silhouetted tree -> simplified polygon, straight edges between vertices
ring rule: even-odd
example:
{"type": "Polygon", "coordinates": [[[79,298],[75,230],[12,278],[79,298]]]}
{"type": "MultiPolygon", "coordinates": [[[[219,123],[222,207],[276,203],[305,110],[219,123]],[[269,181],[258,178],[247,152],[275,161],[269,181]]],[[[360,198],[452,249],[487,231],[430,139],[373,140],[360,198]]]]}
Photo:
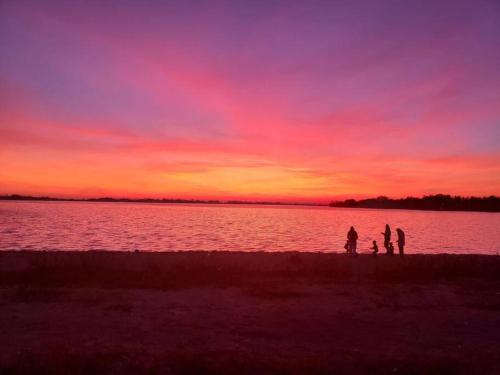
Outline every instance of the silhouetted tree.
{"type": "Polygon", "coordinates": [[[483,197],[468,197],[454,196],[441,194],[435,195],[426,195],[421,198],[409,197],[398,199],[392,199],[382,196],[374,198],[360,200],[350,199],[343,201],[335,201],[330,203],[331,207],[373,208],[386,209],[403,209],[426,210],[449,211],[472,211],[495,212],[500,212],[500,198],[495,196],[483,197]]]}

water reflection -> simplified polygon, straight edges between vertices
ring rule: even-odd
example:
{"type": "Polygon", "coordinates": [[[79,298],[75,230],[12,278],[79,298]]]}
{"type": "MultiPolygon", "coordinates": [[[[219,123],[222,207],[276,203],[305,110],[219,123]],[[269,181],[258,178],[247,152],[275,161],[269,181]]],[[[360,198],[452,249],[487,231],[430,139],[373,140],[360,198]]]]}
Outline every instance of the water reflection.
{"type": "Polygon", "coordinates": [[[0,202],[0,250],[132,250],[151,251],[211,250],[274,251],[294,250],[301,251],[343,251],[347,230],[354,224],[359,235],[358,248],[360,252],[369,252],[373,240],[384,243],[380,233],[388,222],[393,228],[400,227],[406,231],[406,253],[439,253],[443,252],[495,254],[500,251],[500,213],[440,212],[392,210],[348,209],[321,207],[214,205],[65,202],[0,202]]]}

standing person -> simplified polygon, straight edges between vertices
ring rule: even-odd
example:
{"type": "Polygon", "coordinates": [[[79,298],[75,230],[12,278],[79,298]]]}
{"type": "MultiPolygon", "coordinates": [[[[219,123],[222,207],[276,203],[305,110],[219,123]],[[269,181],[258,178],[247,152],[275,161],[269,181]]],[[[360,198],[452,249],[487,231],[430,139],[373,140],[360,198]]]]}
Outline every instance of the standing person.
{"type": "Polygon", "coordinates": [[[380,233],[383,235],[384,235],[384,247],[386,250],[386,254],[389,254],[390,250],[389,251],[389,246],[391,238],[391,230],[388,224],[386,224],[385,228],[385,232],[380,233]]]}
{"type": "Polygon", "coordinates": [[[348,233],[347,232],[348,245],[349,253],[356,255],[357,254],[356,252],[358,235],[353,226],[351,226],[351,227],[348,233]]]}
{"type": "Polygon", "coordinates": [[[372,255],[376,256],[378,252],[378,246],[376,241],[374,239],[372,242],[373,245],[371,249],[373,250],[372,255]]]}
{"type": "Polygon", "coordinates": [[[400,257],[404,255],[405,237],[405,234],[403,230],[399,228],[396,229],[397,233],[397,240],[400,257]]]}

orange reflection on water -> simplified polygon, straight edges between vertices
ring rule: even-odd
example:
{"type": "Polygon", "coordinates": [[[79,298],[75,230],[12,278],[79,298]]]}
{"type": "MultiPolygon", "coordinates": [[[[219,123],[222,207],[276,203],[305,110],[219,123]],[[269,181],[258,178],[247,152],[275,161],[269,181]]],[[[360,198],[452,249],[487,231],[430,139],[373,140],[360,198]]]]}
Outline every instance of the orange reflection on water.
{"type": "Polygon", "coordinates": [[[407,253],[474,253],[495,254],[500,251],[500,213],[437,212],[398,210],[344,209],[321,207],[230,205],[154,204],[122,203],[52,202],[0,202],[0,250],[74,250],[173,251],[196,250],[257,251],[342,251],[348,229],[353,224],[360,236],[358,246],[361,252],[368,252],[372,240],[379,240],[379,246],[382,250],[381,232],[387,222],[394,228],[401,227],[407,234],[407,253]]]}

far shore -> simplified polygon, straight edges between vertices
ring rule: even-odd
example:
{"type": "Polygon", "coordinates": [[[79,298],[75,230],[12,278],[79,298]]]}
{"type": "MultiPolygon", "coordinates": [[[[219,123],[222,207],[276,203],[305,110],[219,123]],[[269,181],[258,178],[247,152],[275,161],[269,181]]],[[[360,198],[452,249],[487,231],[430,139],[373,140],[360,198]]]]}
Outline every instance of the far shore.
{"type": "Polygon", "coordinates": [[[259,201],[237,200],[197,199],[160,198],[115,198],[111,197],[89,198],[63,198],[55,197],[11,195],[0,195],[0,201],[13,201],[56,202],[90,202],[113,203],[137,203],[160,204],[193,204],[226,205],[267,205],[271,206],[275,205],[280,206],[323,206],[327,207],[328,203],[302,202],[297,202],[291,201],[287,202],[279,201],[259,201]]]}
{"type": "Polygon", "coordinates": [[[0,256],[0,373],[27,374],[236,374],[494,374],[500,360],[500,257],[491,255],[466,255],[348,256],[344,254],[285,252],[281,253],[245,252],[87,252],[1,251],[0,256]]]}
{"type": "Polygon", "coordinates": [[[166,198],[120,198],[110,197],[88,198],[66,198],[42,196],[27,196],[15,194],[9,195],[0,195],[0,201],[23,201],[48,202],[52,201],[73,202],[131,203],[166,204],[198,204],[221,205],[250,205],[273,206],[303,206],[322,207],[376,209],[389,210],[441,211],[446,212],[481,212],[496,213],[500,212],[500,197],[495,196],[483,197],[465,197],[440,194],[425,196],[420,198],[410,197],[395,199],[391,199],[383,196],[379,197],[359,200],[349,199],[342,201],[337,200],[326,203],[307,201],[290,201],[268,200],[257,201],[253,200],[246,200],[194,199],[166,198]]]}

